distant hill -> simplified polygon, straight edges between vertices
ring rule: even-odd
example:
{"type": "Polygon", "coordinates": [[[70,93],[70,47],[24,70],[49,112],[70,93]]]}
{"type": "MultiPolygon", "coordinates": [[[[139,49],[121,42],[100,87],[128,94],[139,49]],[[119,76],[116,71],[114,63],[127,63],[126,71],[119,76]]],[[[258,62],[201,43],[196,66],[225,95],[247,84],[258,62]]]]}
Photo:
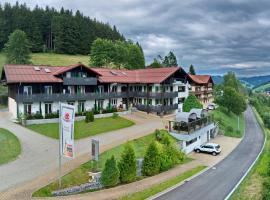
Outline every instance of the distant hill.
{"type": "Polygon", "coordinates": [[[212,78],[214,82],[214,84],[217,84],[215,85],[220,84],[223,82],[223,76],[212,76],[212,78]]]}
{"type": "Polygon", "coordinates": [[[267,75],[263,76],[259,76],[247,77],[243,77],[239,79],[241,80],[251,85],[252,85],[253,88],[257,87],[261,85],[263,85],[269,82],[270,82],[270,75],[267,75]]]}

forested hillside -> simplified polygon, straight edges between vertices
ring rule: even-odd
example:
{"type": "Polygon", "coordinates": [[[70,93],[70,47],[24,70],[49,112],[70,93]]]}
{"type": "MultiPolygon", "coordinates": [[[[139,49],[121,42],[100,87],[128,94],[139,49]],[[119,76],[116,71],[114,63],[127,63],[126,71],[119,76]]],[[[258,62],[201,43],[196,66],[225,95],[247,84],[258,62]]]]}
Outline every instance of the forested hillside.
{"type": "Polygon", "coordinates": [[[53,8],[47,7],[44,9],[37,6],[32,10],[25,5],[26,4],[21,5],[17,3],[13,6],[8,3],[0,5],[0,52],[3,48],[4,44],[8,41],[8,37],[14,30],[19,29],[23,30],[27,35],[31,43],[31,52],[47,52],[52,51],[57,53],[76,54],[89,54],[91,45],[94,40],[98,38],[103,38],[111,40],[126,40],[119,32],[115,26],[112,27],[108,24],[103,23],[85,16],[78,11],[76,13],[72,13],[72,11],[63,9],[63,8],[59,11],[53,8]]]}

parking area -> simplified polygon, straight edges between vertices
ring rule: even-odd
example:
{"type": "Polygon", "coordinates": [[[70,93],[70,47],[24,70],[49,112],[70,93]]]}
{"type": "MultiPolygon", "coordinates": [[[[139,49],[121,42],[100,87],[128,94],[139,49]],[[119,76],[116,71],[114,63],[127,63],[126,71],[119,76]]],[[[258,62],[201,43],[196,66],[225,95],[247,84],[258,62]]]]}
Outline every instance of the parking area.
{"type": "Polygon", "coordinates": [[[223,159],[234,150],[235,147],[241,142],[241,138],[237,138],[229,137],[221,135],[218,135],[217,137],[209,141],[209,142],[218,144],[221,146],[222,150],[220,154],[216,156],[210,155],[212,154],[201,153],[197,153],[193,152],[190,154],[189,155],[191,158],[196,159],[196,160],[204,165],[208,166],[212,166],[214,165],[223,159]]]}

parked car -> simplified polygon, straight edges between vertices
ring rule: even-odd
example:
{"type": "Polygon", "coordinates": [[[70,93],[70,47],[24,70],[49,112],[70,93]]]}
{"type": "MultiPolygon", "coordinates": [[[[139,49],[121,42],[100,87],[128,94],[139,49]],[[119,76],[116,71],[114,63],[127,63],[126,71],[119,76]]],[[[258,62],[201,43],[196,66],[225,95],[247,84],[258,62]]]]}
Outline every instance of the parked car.
{"type": "Polygon", "coordinates": [[[215,156],[216,155],[220,153],[221,152],[221,148],[220,145],[213,143],[207,143],[205,144],[204,144],[194,148],[194,151],[198,153],[202,152],[207,153],[209,153],[215,156]]]}
{"type": "Polygon", "coordinates": [[[218,106],[216,104],[212,103],[211,103],[207,106],[207,110],[215,110],[218,106]]]}

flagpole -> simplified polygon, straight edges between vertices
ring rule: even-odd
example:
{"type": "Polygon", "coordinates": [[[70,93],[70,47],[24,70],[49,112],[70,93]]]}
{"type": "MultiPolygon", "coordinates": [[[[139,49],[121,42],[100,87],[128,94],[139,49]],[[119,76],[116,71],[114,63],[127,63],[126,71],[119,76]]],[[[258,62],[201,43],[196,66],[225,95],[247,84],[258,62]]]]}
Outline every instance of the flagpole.
{"type": "Polygon", "coordinates": [[[59,190],[61,187],[61,143],[62,139],[61,128],[61,102],[59,102],[59,190]]]}

